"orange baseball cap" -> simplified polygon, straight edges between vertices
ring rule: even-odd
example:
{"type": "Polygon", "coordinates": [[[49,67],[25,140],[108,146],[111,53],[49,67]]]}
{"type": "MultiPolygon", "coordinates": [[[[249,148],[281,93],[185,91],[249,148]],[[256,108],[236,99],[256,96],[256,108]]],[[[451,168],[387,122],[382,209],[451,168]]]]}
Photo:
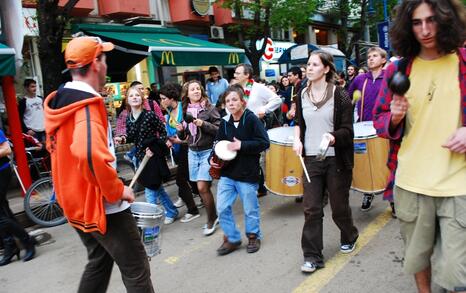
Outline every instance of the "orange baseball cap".
{"type": "Polygon", "coordinates": [[[90,63],[103,52],[110,51],[114,49],[113,43],[108,42],[104,42],[98,37],[83,36],[72,39],[67,45],[65,51],[65,62],[68,69],[80,68],[90,63]]]}

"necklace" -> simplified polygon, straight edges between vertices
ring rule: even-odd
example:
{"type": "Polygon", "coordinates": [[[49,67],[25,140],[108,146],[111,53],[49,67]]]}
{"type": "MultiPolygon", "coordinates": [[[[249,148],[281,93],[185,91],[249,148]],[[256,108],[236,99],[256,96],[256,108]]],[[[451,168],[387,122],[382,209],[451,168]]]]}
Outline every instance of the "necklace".
{"type": "Polygon", "coordinates": [[[313,110],[316,111],[320,108],[330,99],[332,95],[327,94],[329,93],[330,84],[328,82],[326,86],[326,87],[321,96],[319,99],[316,98],[312,90],[312,84],[309,85],[309,91],[310,95],[308,95],[310,100],[313,105],[313,110]]]}
{"type": "Polygon", "coordinates": [[[253,79],[249,79],[246,84],[244,88],[244,99],[247,101],[249,98],[254,81],[253,79]]]}
{"type": "Polygon", "coordinates": [[[138,121],[137,120],[142,112],[142,111],[138,112],[131,112],[129,115],[129,120],[132,122],[138,121]]]}

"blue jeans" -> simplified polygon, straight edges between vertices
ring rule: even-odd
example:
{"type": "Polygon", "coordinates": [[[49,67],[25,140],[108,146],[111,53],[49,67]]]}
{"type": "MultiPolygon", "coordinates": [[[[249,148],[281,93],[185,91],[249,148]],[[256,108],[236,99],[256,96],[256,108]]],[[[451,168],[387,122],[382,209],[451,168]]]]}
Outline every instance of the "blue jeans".
{"type": "Polygon", "coordinates": [[[136,157],[136,148],[134,145],[126,154],[133,164],[134,167],[137,168],[139,164],[139,163],[136,157]]]}
{"type": "Polygon", "coordinates": [[[159,204],[159,203],[164,207],[166,214],[165,212],[166,217],[174,218],[177,217],[178,213],[177,209],[173,204],[169,196],[163,187],[162,185],[159,189],[155,190],[147,188],[145,188],[145,193],[146,201],[153,204],[159,204]]]}
{"type": "Polygon", "coordinates": [[[243,204],[245,228],[246,235],[249,234],[256,234],[258,238],[263,238],[260,229],[260,212],[257,194],[258,184],[233,180],[227,177],[221,177],[218,183],[217,190],[217,211],[221,228],[222,228],[230,243],[241,241],[241,236],[240,231],[237,229],[232,209],[232,207],[238,195],[239,195],[243,204]]]}

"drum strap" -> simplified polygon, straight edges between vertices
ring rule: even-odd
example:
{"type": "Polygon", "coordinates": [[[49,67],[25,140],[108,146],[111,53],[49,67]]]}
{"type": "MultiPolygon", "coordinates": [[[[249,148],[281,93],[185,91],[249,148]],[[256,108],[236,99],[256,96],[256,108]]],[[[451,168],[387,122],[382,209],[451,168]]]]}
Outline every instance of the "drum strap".
{"type": "Polygon", "coordinates": [[[361,110],[360,121],[363,121],[363,117],[364,111],[363,113],[364,107],[364,102],[365,94],[365,90],[367,85],[368,79],[366,78],[364,82],[362,90],[361,105],[361,110]]]}

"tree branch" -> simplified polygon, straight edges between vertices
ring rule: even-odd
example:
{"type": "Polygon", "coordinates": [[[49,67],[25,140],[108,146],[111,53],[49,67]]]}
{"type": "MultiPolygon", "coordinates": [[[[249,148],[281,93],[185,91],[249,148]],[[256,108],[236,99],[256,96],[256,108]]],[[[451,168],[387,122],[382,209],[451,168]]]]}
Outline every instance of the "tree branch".
{"type": "Polygon", "coordinates": [[[69,0],[64,6],[62,12],[66,19],[68,19],[72,10],[79,1],[80,0],[69,0]]]}

